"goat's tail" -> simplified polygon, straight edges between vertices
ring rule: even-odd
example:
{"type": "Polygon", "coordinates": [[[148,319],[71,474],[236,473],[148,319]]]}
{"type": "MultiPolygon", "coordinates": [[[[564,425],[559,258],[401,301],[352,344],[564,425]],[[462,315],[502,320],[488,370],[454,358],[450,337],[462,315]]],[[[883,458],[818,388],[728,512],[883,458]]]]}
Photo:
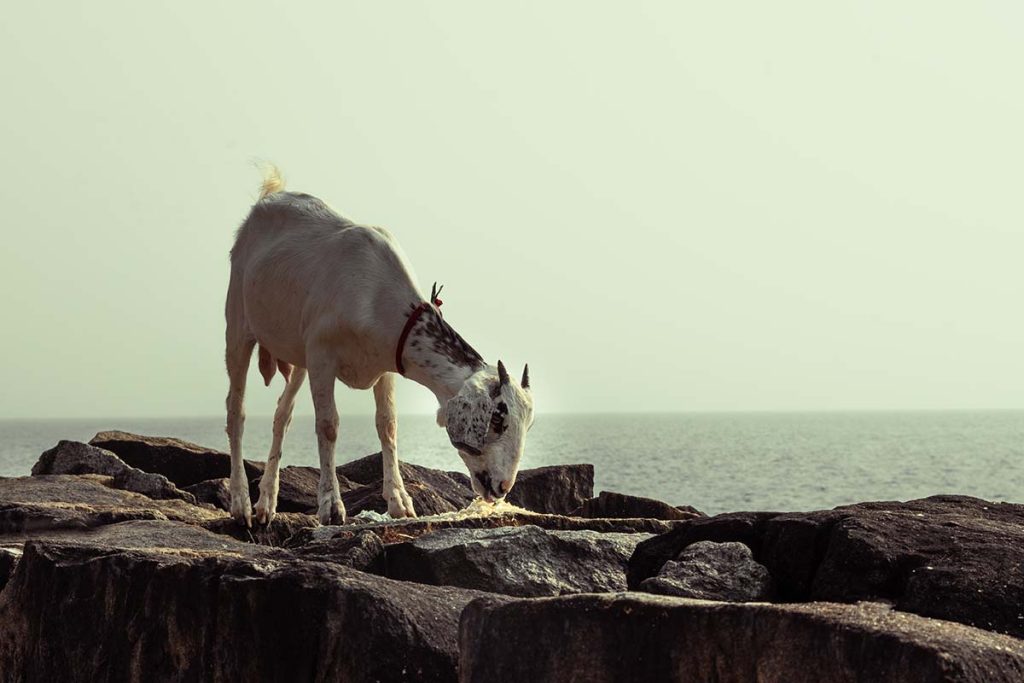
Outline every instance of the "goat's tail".
{"type": "Polygon", "coordinates": [[[259,199],[261,200],[270,195],[285,190],[285,181],[280,171],[275,165],[268,163],[263,163],[261,167],[263,178],[260,189],[259,199]]]}

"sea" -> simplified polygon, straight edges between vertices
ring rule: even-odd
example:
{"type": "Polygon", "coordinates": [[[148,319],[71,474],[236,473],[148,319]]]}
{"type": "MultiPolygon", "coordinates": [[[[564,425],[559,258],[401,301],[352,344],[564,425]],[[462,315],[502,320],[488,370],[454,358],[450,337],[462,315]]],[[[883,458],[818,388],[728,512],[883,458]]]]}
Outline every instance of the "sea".
{"type": "MultiPolygon", "coordinates": [[[[595,466],[595,491],[606,490],[655,498],[677,505],[691,505],[709,514],[743,510],[796,511],[823,509],[868,500],[905,500],[937,494],[964,494],[995,501],[1024,502],[1024,411],[714,413],[538,415],[528,438],[521,468],[588,462],[595,466]]],[[[0,420],[0,477],[27,476],[40,453],[63,439],[87,441],[100,430],[117,429],[157,436],[172,436],[227,451],[223,417],[143,419],[0,420]]],[[[463,470],[464,466],[431,415],[411,415],[399,417],[399,456],[402,460],[444,470],[463,470]]],[[[373,416],[342,416],[336,460],[339,464],[379,450],[373,416]]],[[[283,465],[319,465],[312,416],[296,416],[285,442],[283,465]]],[[[271,437],[271,417],[247,416],[243,453],[248,459],[265,460],[271,437]]]]}

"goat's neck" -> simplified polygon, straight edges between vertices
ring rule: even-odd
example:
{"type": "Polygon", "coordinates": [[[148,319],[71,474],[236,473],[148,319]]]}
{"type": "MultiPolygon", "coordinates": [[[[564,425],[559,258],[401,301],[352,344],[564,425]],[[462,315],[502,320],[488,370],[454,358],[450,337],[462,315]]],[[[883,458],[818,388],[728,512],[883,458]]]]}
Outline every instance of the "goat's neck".
{"type": "Polygon", "coordinates": [[[422,314],[411,329],[404,348],[403,359],[407,377],[429,388],[435,395],[442,406],[457,393],[468,378],[486,366],[482,358],[435,310],[431,309],[422,314]]]}

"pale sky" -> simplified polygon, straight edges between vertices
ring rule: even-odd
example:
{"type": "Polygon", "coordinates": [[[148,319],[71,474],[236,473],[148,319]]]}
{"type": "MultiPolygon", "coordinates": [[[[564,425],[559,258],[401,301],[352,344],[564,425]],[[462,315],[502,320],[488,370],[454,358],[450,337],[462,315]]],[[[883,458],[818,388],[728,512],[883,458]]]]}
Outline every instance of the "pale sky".
{"type": "MultiPolygon", "coordinates": [[[[538,412],[1024,408],[1024,88],[1024,6],[1016,2],[701,3],[489,2],[474,1],[421,3],[111,2],[7,3],[0,29],[2,227],[0,277],[4,300],[0,417],[196,416],[222,414],[227,383],[223,365],[223,307],[232,238],[257,193],[256,158],[278,163],[293,189],[318,195],[355,221],[385,226],[399,239],[424,287],[443,282],[446,318],[489,360],[530,366],[538,412]]],[[[281,383],[264,389],[253,364],[247,403],[249,415],[271,414],[281,383]]],[[[407,412],[431,412],[434,398],[422,386],[400,382],[399,405],[407,412]]],[[[338,389],[341,413],[371,412],[372,394],[338,389]]],[[[312,412],[305,390],[297,412],[312,412]]]]}

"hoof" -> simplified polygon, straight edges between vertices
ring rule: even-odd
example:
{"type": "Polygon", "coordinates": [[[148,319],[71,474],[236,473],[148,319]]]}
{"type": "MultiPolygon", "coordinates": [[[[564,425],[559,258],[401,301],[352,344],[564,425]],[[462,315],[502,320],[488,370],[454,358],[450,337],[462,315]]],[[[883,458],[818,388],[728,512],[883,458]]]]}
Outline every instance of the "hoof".
{"type": "Polygon", "coordinates": [[[417,516],[413,503],[408,493],[402,490],[388,500],[388,513],[393,519],[414,518],[417,516]]]}
{"type": "Polygon", "coordinates": [[[346,512],[342,502],[340,500],[321,505],[318,511],[318,518],[321,525],[341,525],[345,523],[346,519],[346,512]]]}
{"type": "Polygon", "coordinates": [[[257,503],[255,509],[255,519],[258,524],[265,526],[269,526],[273,521],[276,516],[276,510],[265,504],[262,497],[257,503]]]}
{"type": "Polygon", "coordinates": [[[252,528],[252,512],[250,500],[247,495],[241,498],[232,496],[231,509],[230,513],[232,518],[238,522],[248,528],[252,528]]]}

